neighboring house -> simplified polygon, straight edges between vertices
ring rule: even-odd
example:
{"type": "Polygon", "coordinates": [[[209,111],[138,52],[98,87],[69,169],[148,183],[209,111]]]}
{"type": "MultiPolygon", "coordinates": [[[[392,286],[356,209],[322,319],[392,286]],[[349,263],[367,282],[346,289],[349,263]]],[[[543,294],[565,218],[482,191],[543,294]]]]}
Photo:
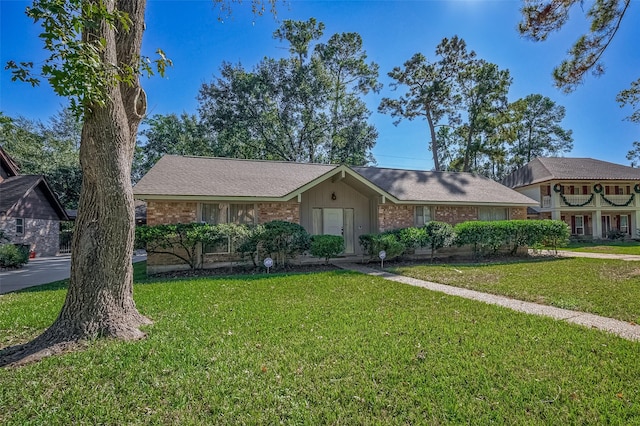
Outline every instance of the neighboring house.
{"type": "Polygon", "coordinates": [[[563,220],[570,226],[572,235],[577,236],[588,236],[598,239],[607,237],[611,231],[618,231],[629,237],[635,237],[640,223],[640,169],[588,158],[540,158],[531,161],[504,179],[503,184],[539,202],[528,217],[563,220]]]}
{"type": "Polygon", "coordinates": [[[12,243],[29,245],[31,251],[35,252],[39,256],[52,256],[58,254],[59,244],[60,221],[68,220],[66,212],[42,175],[20,175],[18,168],[15,163],[0,146],[0,227],[12,243]]]}
{"type": "MultiPolygon", "coordinates": [[[[361,252],[358,237],[364,234],[423,224],[433,219],[453,224],[473,220],[525,219],[527,207],[537,205],[535,201],[487,178],[469,173],[458,173],[400,170],[371,167],[353,167],[334,165],[228,159],[166,155],[134,186],[135,198],[147,201],[147,225],[174,223],[208,222],[213,224],[227,222],[255,224],[279,219],[300,224],[311,234],[343,235],[345,239],[345,254],[357,254],[361,252]]],[[[150,255],[148,261],[151,270],[159,270],[176,260],[170,256],[150,255]]],[[[233,258],[228,247],[225,253],[216,252],[204,253],[204,263],[233,258]]]]}

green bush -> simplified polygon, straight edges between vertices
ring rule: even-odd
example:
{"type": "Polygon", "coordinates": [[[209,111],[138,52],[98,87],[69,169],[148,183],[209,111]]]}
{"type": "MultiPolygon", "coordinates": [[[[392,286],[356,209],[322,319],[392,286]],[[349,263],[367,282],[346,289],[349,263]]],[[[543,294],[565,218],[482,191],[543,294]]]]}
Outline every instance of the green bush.
{"type": "Polygon", "coordinates": [[[418,248],[427,247],[430,241],[425,228],[423,227],[409,227],[407,228],[402,228],[398,230],[392,232],[400,242],[404,245],[406,249],[414,249],[418,248]]]}
{"type": "Polygon", "coordinates": [[[448,223],[436,221],[431,221],[424,226],[425,234],[429,242],[429,246],[431,249],[431,261],[433,262],[435,252],[439,249],[451,245],[454,240],[455,235],[453,227],[448,223]]]}
{"type": "Polygon", "coordinates": [[[300,255],[309,250],[311,243],[311,238],[307,231],[299,224],[283,221],[273,221],[250,228],[246,236],[240,243],[237,249],[243,256],[250,255],[255,265],[257,265],[256,259],[268,256],[272,257],[278,263],[285,264],[288,259],[300,255]]]}
{"type": "Polygon", "coordinates": [[[561,221],[545,220],[508,220],[506,221],[493,221],[489,222],[475,221],[466,222],[456,225],[454,229],[456,235],[455,242],[458,246],[469,245],[473,247],[474,255],[479,256],[494,252],[503,247],[509,247],[512,254],[515,254],[520,247],[529,247],[544,246],[556,249],[561,245],[566,244],[570,233],[567,224],[561,221]]]}
{"type": "Polygon", "coordinates": [[[0,244],[0,268],[17,268],[21,267],[28,262],[29,256],[29,250],[28,246],[9,244],[0,244]]]}
{"type": "Polygon", "coordinates": [[[198,247],[203,246],[220,244],[228,240],[235,241],[246,232],[245,227],[241,225],[226,224],[214,225],[203,223],[189,223],[187,224],[165,224],[150,226],[145,225],[136,227],[136,247],[146,247],[147,253],[159,253],[171,255],[187,263],[191,269],[195,269],[201,264],[198,247]]]}
{"type": "Polygon", "coordinates": [[[314,256],[324,258],[326,263],[328,263],[329,259],[338,255],[343,252],[345,248],[344,239],[342,236],[328,235],[314,235],[311,238],[310,254],[314,256]]]}
{"type": "Polygon", "coordinates": [[[388,232],[379,234],[364,234],[359,237],[360,244],[363,249],[363,252],[371,258],[378,258],[379,252],[384,250],[386,253],[386,258],[389,259],[402,255],[407,247],[396,237],[397,231],[388,232]]]}

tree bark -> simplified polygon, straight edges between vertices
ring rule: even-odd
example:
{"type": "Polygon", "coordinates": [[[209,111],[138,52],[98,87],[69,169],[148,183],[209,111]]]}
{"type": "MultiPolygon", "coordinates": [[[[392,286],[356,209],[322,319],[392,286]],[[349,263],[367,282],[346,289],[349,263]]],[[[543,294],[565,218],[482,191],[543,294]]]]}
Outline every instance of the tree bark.
{"type": "Polygon", "coordinates": [[[426,115],[429,127],[431,139],[431,147],[433,158],[435,171],[441,171],[439,162],[438,149],[438,145],[437,138],[435,130],[435,124],[432,117],[429,107],[425,105],[426,115]]]}
{"type": "MultiPolygon", "coordinates": [[[[104,106],[87,105],[81,138],[80,159],[83,177],[78,213],[72,247],[70,283],[64,305],[56,321],[41,335],[27,344],[6,349],[0,352],[0,365],[18,364],[37,360],[45,356],[64,351],[84,340],[99,337],[111,337],[128,340],[144,338],[145,334],[138,327],[152,323],[137,311],[133,298],[133,272],[132,263],[135,229],[133,193],[130,176],[137,130],[146,108],[146,97],[138,82],[132,84],[120,83],[106,88],[108,99],[104,106]]],[[[84,32],[83,37],[103,37],[106,43],[102,59],[104,63],[138,67],[144,24],[144,12],[146,0],[106,0],[106,5],[110,11],[116,9],[127,13],[132,21],[128,31],[118,26],[114,28],[104,23],[92,33],[84,32]]]]}

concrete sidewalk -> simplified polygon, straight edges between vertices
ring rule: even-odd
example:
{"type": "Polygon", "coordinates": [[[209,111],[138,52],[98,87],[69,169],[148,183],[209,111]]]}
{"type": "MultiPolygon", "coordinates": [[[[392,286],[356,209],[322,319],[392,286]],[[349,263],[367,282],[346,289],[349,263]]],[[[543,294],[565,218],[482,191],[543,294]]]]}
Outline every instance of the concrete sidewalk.
{"type": "Polygon", "coordinates": [[[457,287],[430,282],[404,276],[397,275],[371,268],[361,264],[351,263],[334,263],[337,267],[369,275],[378,276],[388,280],[425,288],[430,290],[505,307],[517,311],[531,314],[544,316],[602,330],[619,336],[628,340],[640,341],[640,325],[635,325],[622,321],[583,312],[569,310],[512,299],[504,296],[494,295],[457,287]]]}
{"type": "MultiPolygon", "coordinates": [[[[582,257],[587,258],[610,259],[615,259],[629,261],[640,261],[640,255],[615,254],[603,253],[582,252],[578,252],[565,250],[558,250],[557,256],[566,257],[582,257]]],[[[543,254],[555,255],[555,253],[551,251],[547,253],[543,250],[543,254]]]]}

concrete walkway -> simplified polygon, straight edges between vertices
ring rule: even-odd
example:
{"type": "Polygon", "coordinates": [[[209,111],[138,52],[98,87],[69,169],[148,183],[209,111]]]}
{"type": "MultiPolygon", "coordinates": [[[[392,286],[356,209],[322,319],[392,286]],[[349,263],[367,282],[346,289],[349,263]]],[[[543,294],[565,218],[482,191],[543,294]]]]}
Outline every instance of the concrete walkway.
{"type": "MultiPolygon", "coordinates": [[[[579,252],[570,251],[564,250],[559,250],[556,256],[567,257],[583,257],[588,258],[611,259],[615,259],[629,261],[640,261],[640,255],[615,254],[603,253],[579,252]]],[[[556,255],[551,251],[542,251],[541,255],[542,254],[556,255]]]]}
{"type": "Polygon", "coordinates": [[[512,299],[504,296],[494,295],[457,287],[430,282],[404,276],[397,275],[371,268],[361,264],[339,262],[334,265],[340,268],[374,276],[378,276],[393,281],[420,287],[450,295],[462,297],[508,308],[517,311],[532,314],[545,316],[609,332],[629,340],[640,341],[640,325],[635,325],[622,321],[582,312],[569,310],[512,299]]]}

